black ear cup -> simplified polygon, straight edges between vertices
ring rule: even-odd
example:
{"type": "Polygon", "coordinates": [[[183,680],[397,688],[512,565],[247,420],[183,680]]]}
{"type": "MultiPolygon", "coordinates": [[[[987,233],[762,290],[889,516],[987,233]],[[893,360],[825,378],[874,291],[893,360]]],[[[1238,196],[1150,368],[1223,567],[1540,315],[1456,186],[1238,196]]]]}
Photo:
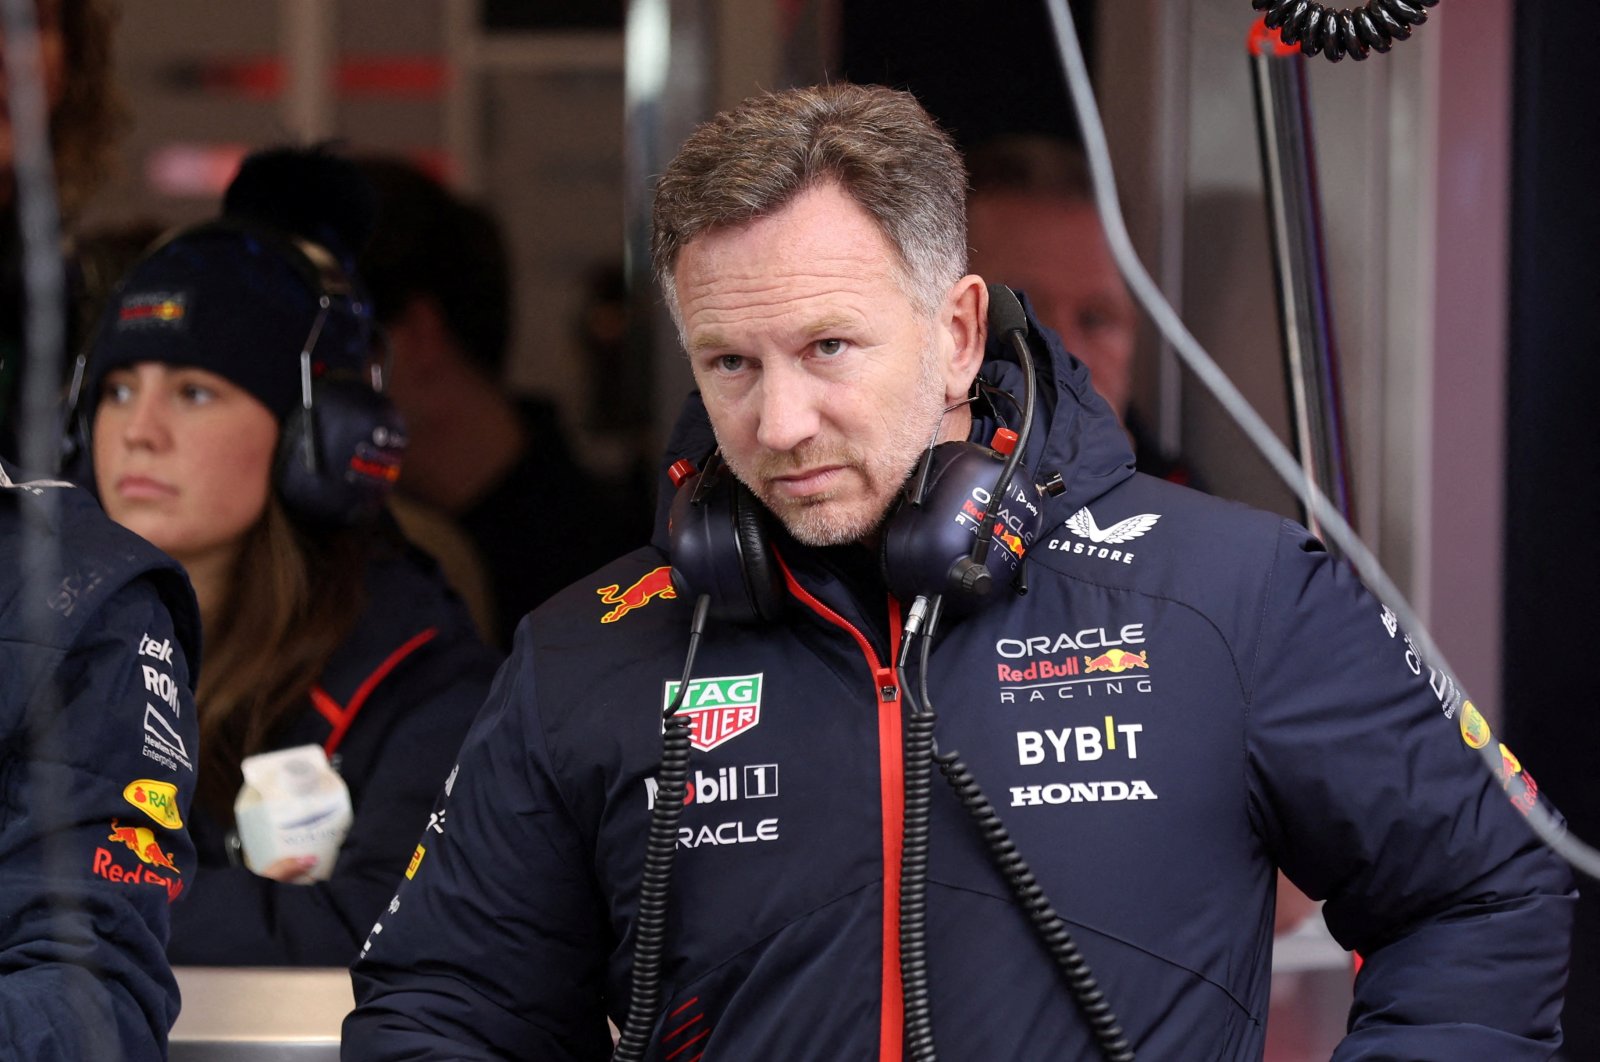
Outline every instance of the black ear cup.
{"type": "Polygon", "coordinates": [[[669,518],[669,543],[673,581],[680,596],[692,602],[702,594],[709,595],[711,617],[737,623],[771,622],[781,616],[784,600],[783,577],[767,536],[764,508],[725,466],[719,455],[713,454],[703,471],[695,473],[686,461],[674,466],[673,479],[677,486],[669,518]]]}
{"type": "Polygon", "coordinates": [[[308,522],[347,527],[376,517],[398,478],[407,440],[403,419],[388,399],[358,379],[330,379],[313,383],[311,408],[298,408],[283,422],[274,481],[280,498],[290,514],[308,522]]]}
{"type": "Polygon", "coordinates": [[[999,451],[970,442],[954,441],[938,445],[919,469],[885,527],[881,542],[881,569],[890,590],[900,600],[909,601],[920,595],[943,594],[946,609],[971,610],[1015,578],[1025,551],[1038,535],[1042,514],[1033,485],[1014,478],[1004,498],[991,502],[991,495],[1006,457],[999,451]],[[972,561],[975,540],[982,533],[992,539],[981,562],[972,561]]]}

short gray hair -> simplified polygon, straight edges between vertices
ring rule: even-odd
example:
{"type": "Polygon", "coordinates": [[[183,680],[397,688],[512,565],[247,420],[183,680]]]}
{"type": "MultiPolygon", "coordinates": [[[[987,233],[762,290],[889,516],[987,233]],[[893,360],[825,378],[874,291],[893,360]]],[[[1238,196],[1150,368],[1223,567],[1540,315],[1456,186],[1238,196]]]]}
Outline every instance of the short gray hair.
{"type": "Polygon", "coordinates": [[[950,287],[966,273],[966,169],[954,142],[910,94],[882,87],[840,83],[759,95],[713,118],[692,133],[655,186],[651,261],[675,321],[683,328],[674,285],[674,269],[683,247],[707,230],[744,224],[779,211],[804,191],[835,181],[876,223],[898,255],[906,294],[923,313],[932,314],[950,287]]]}

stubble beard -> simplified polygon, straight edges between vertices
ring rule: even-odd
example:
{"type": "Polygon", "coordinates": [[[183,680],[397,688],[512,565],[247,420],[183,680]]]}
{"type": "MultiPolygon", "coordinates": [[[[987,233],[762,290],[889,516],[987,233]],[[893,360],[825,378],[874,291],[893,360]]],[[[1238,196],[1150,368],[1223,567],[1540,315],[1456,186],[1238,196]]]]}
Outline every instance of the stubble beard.
{"type": "Polygon", "coordinates": [[[886,413],[890,431],[875,452],[864,451],[847,439],[813,441],[795,450],[757,455],[753,468],[742,468],[729,461],[732,471],[780,521],[791,536],[804,545],[814,547],[839,546],[874,538],[920,457],[934,439],[945,412],[943,380],[930,353],[921,358],[919,376],[905,408],[886,413]],[[823,465],[841,465],[845,482],[837,488],[798,501],[782,495],[770,485],[774,477],[823,465]]]}

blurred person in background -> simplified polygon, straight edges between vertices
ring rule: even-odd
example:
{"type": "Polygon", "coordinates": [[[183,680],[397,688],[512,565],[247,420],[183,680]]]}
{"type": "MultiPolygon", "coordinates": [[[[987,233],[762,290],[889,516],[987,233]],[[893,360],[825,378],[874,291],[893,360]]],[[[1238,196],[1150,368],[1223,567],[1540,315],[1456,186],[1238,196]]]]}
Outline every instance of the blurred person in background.
{"type": "MultiPolygon", "coordinates": [[[[110,287],[138,252],[124,239],[77,235],[76,225],[85,207],[112,170],[117,136],[126,122],[126,110],[113,78],[113,47],[117,9],[112,0],[39,0],[37,7],[41,70],[63,236],[60,248],[63,277],[68,294],[66,321],[68,351],[73,349],[87,336],[110,287]]],[[[0,452],[14,457],[20,454],[19,438],[25,350],[22,248],[17,210],[16,150],[10,116],[9,83],[0,77],[0,452]]]]}
{"type": "Polygon", "coordinates": [[[175,921],[169,955],[175,963],[345,965],[406,866],[432,799],[499,663],[433,565],[405,544],[380,512],[404,442],[397,418],[369,381],[373,342],[353,258],[373,219],[371,191],[351,164],[325,152],[282,149],[252,156],[229,187],[220,220],[181,231],[160,244],[133,267],[107,308],[91,352],[75,418],[101,500],[110,516],[175,557],[194,581],[209,663],[198,691],[201,754],[192,829],[200,860],[190,900],[175,921]],[[243,865],[234,809],[246,756],[310,744],[320,746],[348,788],[354,819],[331,868],[304,857],[275,860],[258,875],[243,865]]]}
{"type": "MultiPolygon", "coordinates": [[[[1180,460],[1163,454],[1143,426],[1133,401],[1138,310],[1112,256],[1094,200],[1092,184],[1083,150],[1073,142],[1046,134],[1004,134],[983,142],[969,153],[968,235],[974,272],[1024,289],[1041,321],[1059,332],[1067,350],[1088,367],[1092,383],[1129,433],[1139,471],[1193,487],[1201,487],[1191,469],[1180,460]]],[[[1275,927],[1281,933],[1295,928],[1317,907],[1280,874],[1275,927]]]]}
{"type": "Polygon", "coordinates": [[[390,345],[393,362],[390,396],[405,417],[412,446],[400,477],[398,491],[451,517],[468,536],[482,561],[494,602],[496,640],[508,648],[521,617],[556,591],[594,569],[603,559],[649,539],[649,498],[631,506],[595,479],[574,451],[555,403],[540,397],[510,394],[504,379],[511,334],[512,280],[505,243],[495,219],[483,208],[457,196],[413,165],[398,159],[369,156],[358,163],[378,193],[378,221],[359,263],[390,345]]]}
{"type": "Polygon", "coordinates": [[[191,686],[198,660],[199,620],[192,591],[179,566],[107,518],[88,494],[63,482],[28,478],[0,460],[0,650],[0,1056],[32,1060],[165,1059],[168,1031],[179,1011],[178,989],[165,954],[173,902],[185,896],[197,868],[186,826],[195,782],[196,716],[191,686]]]}
{"type": "Polygon", "coordinates": [[[1138,311],[1112,256],[1095,205],[1086,161],[1080,146],[1059,137],[1041,134],[1003,134],[980,143],[968,154],[971,188],[968,203],[968,233],[974,272],[1025,291],[1040,320],[1060,334],[1065,348],[1089,368],[1092,384],[1116,414],[1132,440],[1139,471],[1195,487],[1191,472],[1179,461],[1163,454],[1144,426],[1133,400],[1138,311]]]}

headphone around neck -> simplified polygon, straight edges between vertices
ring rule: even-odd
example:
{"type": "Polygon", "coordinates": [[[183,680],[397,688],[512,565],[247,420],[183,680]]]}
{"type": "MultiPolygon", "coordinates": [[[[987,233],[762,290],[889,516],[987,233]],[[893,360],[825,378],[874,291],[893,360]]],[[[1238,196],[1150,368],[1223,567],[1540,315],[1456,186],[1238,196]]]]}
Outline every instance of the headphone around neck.
{"type": "MultiPolygon", "coordinates": [[[[291,516],[314,525],[350,526],[376,518],[397,481],[407,439],[402,418],[384,392],[388,364],[359,365],[377,332],[369,303],[329,249],[313,241],[239,219],[222,218],[175,230],[160,239],[125,273],[125,279],[176,242],[226,238],[260,244],[294,273],[315,299],[299,354],[300,400],[282,422],[272,478],[278,497],[291,516]],[[316,355],[330,318],[347,318],[363,351],[338,351],[333,358],[316,355]]],[[[62,471],[76,481],[93,487],[91,430],[98,396],[82,394],[91,351],[85,348],[76,359],[68,397],[62,443],[62,471]]],[[[105,313],[113,316],[126,284],[124,279],[108,301],[105,313]]]]}
{"type": "MultiPolygon", "coordinates": [[[[1028,323],[1017,296],[1006,287],[990,284],[990,331],[1012,341],[1021,361],[1028,393],[1020,433],[1001,428],[989,446],[967,441],[947,441],[927,450],[886,523],[881,537],[880,568],[890,590],[901,602],[942,594],[946,611],[970,611],[1000,596],[992,591],[1018,577],[1024,553],[1037,536],[1042,520],[1039,492],[1028,475],[1012,478],[1031,434],[1033,367],[1026,340],[1028,323]]],[[[669,517],[669,548],[673,580],[679,595],[691,600],[707,594],[712,618],[745,624],[770,622],[781,616],[786,598],[782,571],[771,543],[767,510],[714,451],[699,471],[685,458],[668,470],[676,489],[669,517]]]]}

